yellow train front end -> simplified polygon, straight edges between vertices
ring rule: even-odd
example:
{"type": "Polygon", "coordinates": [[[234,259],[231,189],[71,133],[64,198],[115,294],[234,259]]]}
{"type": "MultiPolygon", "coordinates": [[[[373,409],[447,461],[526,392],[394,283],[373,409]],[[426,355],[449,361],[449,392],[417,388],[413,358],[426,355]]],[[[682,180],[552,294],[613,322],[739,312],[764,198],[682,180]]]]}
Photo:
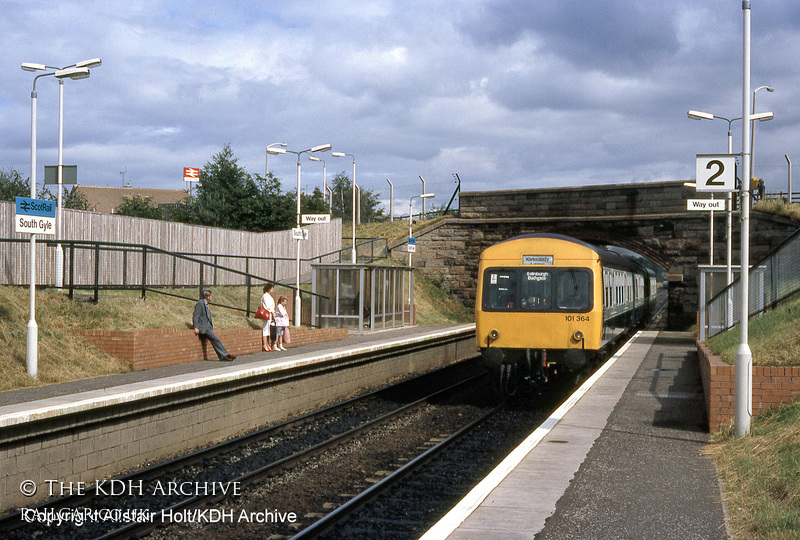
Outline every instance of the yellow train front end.
{"type": "Polygon", "coordinates": [[[581,370],[600,351],[603,340],[603,280],[600,255],[592,246],[565,236],[550,234],[537,234],[514,238],[485,249],[480,258],[476,306],[476,329],[478,345],[487,364],[500,373],[499,379],[505,393],[510,393],[519,382],[544,383],[552,371],[562,367],[574,372],[581,370]]]}

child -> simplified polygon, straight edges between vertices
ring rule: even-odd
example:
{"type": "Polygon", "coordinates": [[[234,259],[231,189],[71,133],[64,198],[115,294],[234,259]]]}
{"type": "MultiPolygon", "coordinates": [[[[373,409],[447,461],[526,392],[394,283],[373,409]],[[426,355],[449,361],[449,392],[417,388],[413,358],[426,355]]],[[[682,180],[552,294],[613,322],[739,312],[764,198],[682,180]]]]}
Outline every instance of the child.
{"type": "Polygon", "coordinates": [[[289,325],[289,317],[286,309],[287,299],[285,296],[280,296],[275,311],[276,334],[275,349],[278,350],[285,351],[286,349],[283,345],[283,339],[285,330],[289,325]]]}

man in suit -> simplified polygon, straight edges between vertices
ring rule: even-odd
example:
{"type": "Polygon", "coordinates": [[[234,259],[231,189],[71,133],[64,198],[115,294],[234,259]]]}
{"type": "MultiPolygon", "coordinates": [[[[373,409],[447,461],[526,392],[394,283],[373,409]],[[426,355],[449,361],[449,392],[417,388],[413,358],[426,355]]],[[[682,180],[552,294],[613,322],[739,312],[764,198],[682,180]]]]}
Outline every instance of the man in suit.
{"type": "Polygon", "coordinates": [[[235,360],[236,356],[229,354],[219,339],[214,332],[209,306],[211,299],[213,293],[209,290],[202,291],[202,297],[197,303],[194,309],[193,318],[193,324],[196,335],[203,337],[209,340],[216,353],[221,361],[231,361],[235,360]]]}

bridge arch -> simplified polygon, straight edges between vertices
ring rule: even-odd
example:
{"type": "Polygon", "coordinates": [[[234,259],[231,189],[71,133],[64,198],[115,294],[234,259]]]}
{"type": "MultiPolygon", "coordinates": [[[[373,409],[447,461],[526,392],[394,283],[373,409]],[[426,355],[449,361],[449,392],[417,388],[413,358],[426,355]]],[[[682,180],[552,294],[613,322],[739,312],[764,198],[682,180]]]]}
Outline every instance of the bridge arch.
{"type": "MultiPolygon", "coordinates": [[[[698,197],[683,181],[615,185],[484,192],[461,192],[460,197],[460,217],[447,219],[416,233],[417,243],[414,261],[419,270],[445,285],[469,307],[474,307],[478,261],[481,252],[495,243],[522,234],[553,232],[575,237],[592,244],[620,246],[645,256],[663,268],[668,273],[668,328],[685,329],[696,323],[698,292],[698,264],[709,263],[709,215],[704,212],[686,211],[686,199],[698,197]]],[[[751,218],[751,260],[756,262],[798,228],[798,222],[753,211],[751,218]]],[[[724,263],[725,243],[724,221],[718,213],[713,242],[718,265],[724,263]]],[[[738,261],[738,219],[734,219],[734,262],[738,261]]],[[[407,248],[403,242],[391,247],[397,256],[407,248]]]]}

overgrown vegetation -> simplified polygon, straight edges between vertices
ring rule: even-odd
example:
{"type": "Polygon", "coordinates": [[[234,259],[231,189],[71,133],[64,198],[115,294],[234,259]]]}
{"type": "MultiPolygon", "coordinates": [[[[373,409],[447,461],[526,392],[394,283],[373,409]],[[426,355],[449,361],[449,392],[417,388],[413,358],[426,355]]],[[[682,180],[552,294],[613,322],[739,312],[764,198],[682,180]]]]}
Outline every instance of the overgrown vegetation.
{"type": "Polygon", "coordinates": [[[779,199],[764,199],[756,202],[753,207],[754,210],[790,218],[795,220],[800,221],[800,205],[796,204],[791,204],[779,199]]]}
{"type": "Polygon", "coordinates": [[[725,489],[725,498],[729,516],[729,523],[736,538],[745,539],[800,539],[800,403],[796,402],[766,412],[753,419],[750,436],[735,438],[731,427],[717,435],[714,444],[706,446],[706,453],[712,456],[715,461],[725,489]]]}
{"type": "MultiPolygon", "coordinates": [[[[754,365],[773,366],[800,366],[800,295],[796,295],[759,317],[751,318],[749,326],[749,344],[753,354],[754,365]]],[[[739,340],[739,325],[708,340],[708,346],[715,354],[720,356],[725,362],[731,365],[735,365],[735,355],[739,340]]]]}
{"type": "MultiPolygon", "coordinates": [[[[723,483],[730,523],[736,538],[747,539],[800,539],[800,402],[796,401],[761,414],[753,418],[750,436],[735,439],[731,425],[722,430],[705,450],[714,459],[723,483]]],[[[795,295],[771,311],[750,321],[749,341],[755,365],[800,366],[800,295],[795,295]]],[[[737,327],[709,340],[708,346],[730,364],[735,364],[735,352],[740,338],[737,327]]]]}

